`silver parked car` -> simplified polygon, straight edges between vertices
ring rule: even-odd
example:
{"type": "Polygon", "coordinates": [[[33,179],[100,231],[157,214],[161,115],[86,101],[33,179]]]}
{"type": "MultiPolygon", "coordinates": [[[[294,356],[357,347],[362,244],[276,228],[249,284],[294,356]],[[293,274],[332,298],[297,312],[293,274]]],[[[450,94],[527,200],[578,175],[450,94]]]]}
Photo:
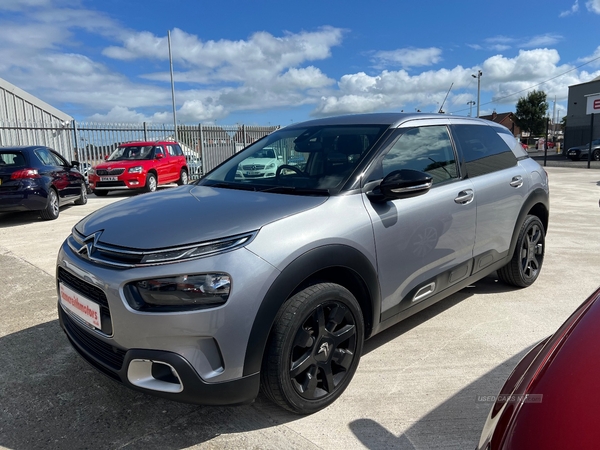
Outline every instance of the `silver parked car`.
{"type": "Polygon", "coordinates": [[[504,127],[481,119],[428,114],[369,114],[320,119],[288,126],[247,147],[191,185],[116,202],[88,216],[75,226],[59,252],[57,266],[60,323],[76,351],[99,371],[132,388],[180,401],[208,404],[237,404],[252,401],[261,389],[274,402],[296,413],[311,413],[326,407],[342,394],[358,367],[364,340],[497,270],[498,278],[514,286],[527,287],[535,281],[542,267],[549,212],[548,176],[504,127]],[[253,179],[236,177],[240,164],[268,147],[282,159],[273,176],[253,179]],[[306,162],[301,166],[287,163],[300,157],[306,162]]]}

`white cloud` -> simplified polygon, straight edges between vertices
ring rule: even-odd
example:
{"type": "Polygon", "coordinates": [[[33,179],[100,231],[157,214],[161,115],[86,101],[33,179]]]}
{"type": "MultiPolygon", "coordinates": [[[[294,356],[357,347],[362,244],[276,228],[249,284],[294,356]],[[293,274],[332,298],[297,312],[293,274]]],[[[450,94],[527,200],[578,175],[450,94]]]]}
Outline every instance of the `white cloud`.
{"type": "Polygon", "coordinates": [[[573,14],[579,11],[579,2],[580,1],[576,0],[575,1],[570,10],[568,10],[564,11],[559,14],[559,17],[565,17],[573,14]]]}
{"type": "Polygon", "coordinates": [[[399,66],[405,68],[434,65],[442,60],[441,56],[442,50],[434,47],[428,48],[406,48],[389,51],[378,51],[373,55],[373,59],[379,66],[399,66]]]}
{"type": "Polygon", "coordinates": [[[594,13],[599,14],[600,14],[600,0],[590,0],[586,2],[586,6],[588,10],[594,13]]]}
{"type": "Polygon", "coordinates": [[[527,90],[534,87],[545,91],[550,99],[556,96],[560,100],[566,99],[568,93],[567,86],[589,80],[600,73],[593,73],[570,71],[574,67],[567,65],[559,65],[560,57],[555,49],[536,49],[534,50],[522,50],[513,58],[496,55],[485,60],[481,67],[465,68],[458,66],[450,70],[446,69],[425,72],[412,76],[403,70],[395,71],[383,71],[377,75],[368,75],[362,72],[342,76],[338,83],[339,91],[322,97],[312,113],[316,116],[385,110],[399,110],[413,106],[425,111],[437,111],[451,86],[451,92],[443,109],[451,112],[455,109],[468,111],[467,102],[473,99],[476,83],[471,75],[481,69],[483,73],[481,80],[481,90],[492,94],[497,104],[507,104],[508,110],[512,108],[520,96],[525,95],[527,90]],[[554,80],[546,81],[556,76],[554,80]]]}

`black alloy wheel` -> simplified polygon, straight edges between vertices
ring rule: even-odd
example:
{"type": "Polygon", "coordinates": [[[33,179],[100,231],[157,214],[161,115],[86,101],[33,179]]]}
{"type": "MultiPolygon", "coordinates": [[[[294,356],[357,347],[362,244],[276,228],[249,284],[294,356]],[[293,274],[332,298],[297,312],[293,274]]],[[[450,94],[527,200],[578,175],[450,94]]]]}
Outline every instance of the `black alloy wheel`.
{"type": "Polygon", "coordinates": [[[59,216],[59,200],[58,195],[54,189],[50,188],[47,195],[47,203],[45,208],[40,211],[40,217],[44,220],[56,220],[59,216]]]}
{"type": "Polygon", "coordinates": [[[87,192],[88,194],[87,187],[84,181],[81,184],[81,190],[79,198],[73,202],[77,205],[85,205],[87,202],[87,192]]]}
{"type": "Polygon", "coordinates": [[[296,294],[285,303],[277,318],[267,351],[262,373],[263,391],[276,403],[286,409],[299,414],[310,414],[326,407],[338,398],[349,384],[359,363],[364,337],[364,326],[361,310],[354,296],[346,289],[336,284],[322,283],[311,286],[296,294]]]}
{"type": "Polygon", "coordinates": [[[540,273],[543,262],[545,250],[545,234],[544,227],[539,218],[535,216],[528,215],[521,228],[514,253],[510,262],[505,266],[498,270],[498,275],[501,280],[509,284],[519,287],[527,287],[534,283],[540,273]]]}

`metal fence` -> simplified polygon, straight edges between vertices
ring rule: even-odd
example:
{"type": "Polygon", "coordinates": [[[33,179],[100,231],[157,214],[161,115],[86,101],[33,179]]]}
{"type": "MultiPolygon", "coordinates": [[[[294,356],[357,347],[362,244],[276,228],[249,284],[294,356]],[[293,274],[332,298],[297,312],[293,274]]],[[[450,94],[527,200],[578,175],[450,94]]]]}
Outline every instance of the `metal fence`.
{"type": "MultiPolygon", "coordinates": [[[[20,122],[0,120],[0,146],[35,145],[44,145],[55,149],[69,160],[75,160],[93,166],[103,161],[121,143],[131,141],[143,141],[174,140],[175,129],[173,124],[138,123],[111,123],[71,122],[20,122]]],[[[187,158],[190,171],[190,178],[194,179],[209,171],[241,149],[279,128],[275,126],[266,127],[242,125],[219,126],[198,124],[198,125],[177,125],[177,138],[187,158]]]]}

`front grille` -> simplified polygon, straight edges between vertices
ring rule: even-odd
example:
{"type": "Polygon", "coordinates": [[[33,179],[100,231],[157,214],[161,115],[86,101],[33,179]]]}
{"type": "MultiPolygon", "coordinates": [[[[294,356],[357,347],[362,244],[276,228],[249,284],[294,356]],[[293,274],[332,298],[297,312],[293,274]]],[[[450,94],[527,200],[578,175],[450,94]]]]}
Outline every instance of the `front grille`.
{"type": "Polygon", "coordinates": [[[107,244],[100,242],[101,232],[97,232],[85,237],[74,228],[72,233],[67,239],[67,243],[76,256],[95,263],[120,268],[128,268],[173,263],[203,257],[236,249],[248,244],[255,236],[256,232],[222,238],[217,240],[163,249],[149,249],[145,250],[131,249],[107,244]],[[189,256],[192,251],[194,256],[189,256]]]}
{"type": "Polygon", "coordinates": [[[78,293],[100,305],[101,327],[102,333],[108,336],[111,336],[113,332],[112,325],[112,321],[108,301],[104,292],[100,289],[82,280],[59,266],[58,271],[58,281],[66,285],[78,293]]]}
{"type": "Polygon", "coordinates": [[[100,362],[118,372],[122,368],[126,352],[101,340],[84,330],[71,319],[67,313],[61,310],[61,314],[64,326],[70,338],[83,350],[100,362]]]}
{"type": "Polygon", "coordinates": [[[243,165],[242,168],[247,171],[263,170],[265,169],[265,165],[243,165]]]}
{"type": "Polygon", "coordinates": [[[111,170],[103,169],[97,169],[95,173],[99,176],[117,176],[123,174],[125,170],[124,168],[117,168],[113,169],[109,169],[111,170]]]}
{"type": "Polygon", "coordinates": [[[59,266],[58,271],[58,280],[66,284],[71,288],[83,295],[87,298],[94,301],[102,306],[106,307],[108,309],[109,305],[106,296],[102,290],[82,280],[59,266]]]}

